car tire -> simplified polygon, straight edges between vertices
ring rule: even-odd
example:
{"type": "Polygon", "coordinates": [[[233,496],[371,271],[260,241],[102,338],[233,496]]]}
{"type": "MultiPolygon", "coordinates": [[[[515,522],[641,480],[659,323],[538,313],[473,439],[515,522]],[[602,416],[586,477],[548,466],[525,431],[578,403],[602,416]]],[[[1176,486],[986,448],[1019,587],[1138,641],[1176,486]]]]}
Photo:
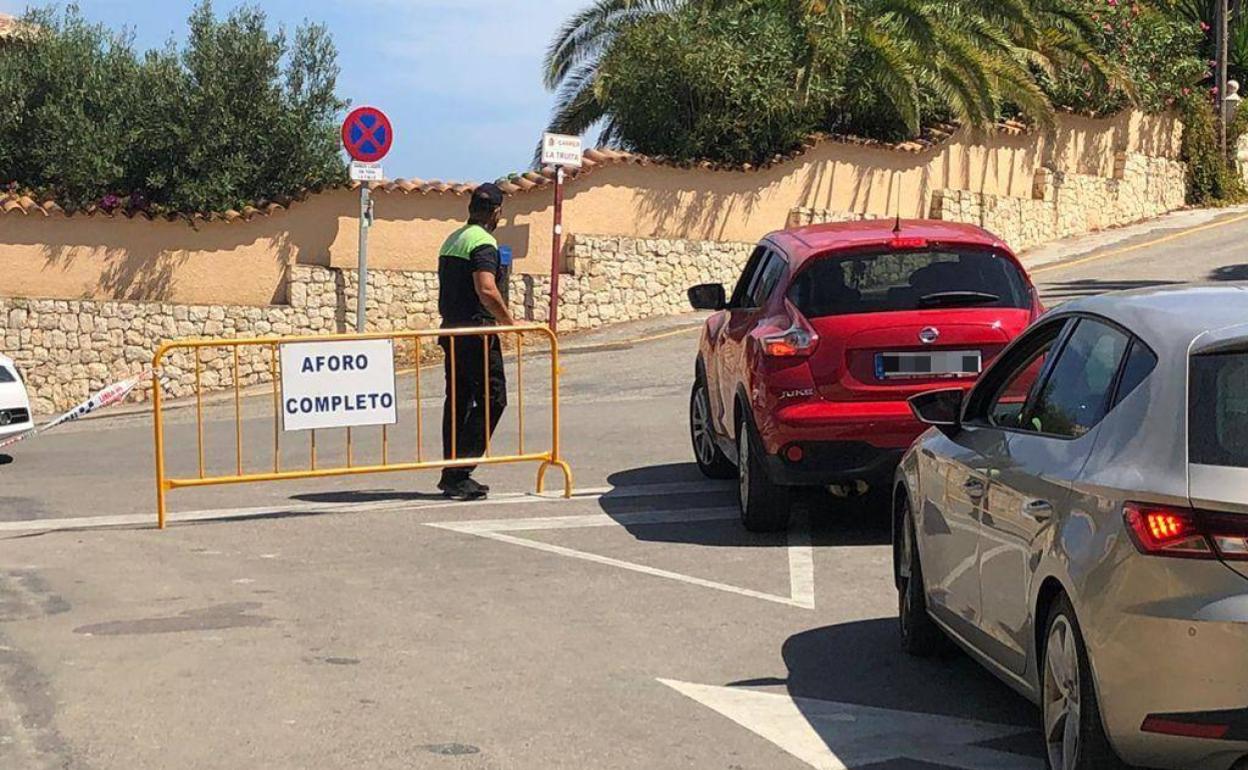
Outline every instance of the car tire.
{"type": "Polygon", "coordinates": [[[788,529],[791,513],[791,488],[772,483],[767,473],[764,452],[747,420],[743,419],[737,427],[738,460],[737,464],[738,484],[738,497],[742,523],[748,531],[758,533],[778,532],[788,529]]]}
{"type": "Polygon", "coordinates": [[[949,640],[928,614],[925,587],[913,519],[910,513],[909,498],[904,496],[897,502],[896,525],[895,568],[899,601],[899,629],[902,648],[908,654],[915,657],[926,658],[945,652],[949,649],[949,640]]]}
{"type": "Polygon", "coordinates": [[[1085,646],[1080,627],[1069,599],[1063,594],[1050,609],[1043,639],[1041,683],[1041,728],[1045,744],[1047,766],[1052,770],[1105,770],[1127,767],[1115,753],[1106,735],[1085,646]]]}
{"type": "Polygon", "coordinates": [[[721,451],[715,439],[710,405],[709,392],[704,378],[700,374],[696,379],[692,389],[690,400],[690,432],[695,460],[701,473],[708,478],[725,480],[736,478],[737,471],[731,459],[721,451]]]}

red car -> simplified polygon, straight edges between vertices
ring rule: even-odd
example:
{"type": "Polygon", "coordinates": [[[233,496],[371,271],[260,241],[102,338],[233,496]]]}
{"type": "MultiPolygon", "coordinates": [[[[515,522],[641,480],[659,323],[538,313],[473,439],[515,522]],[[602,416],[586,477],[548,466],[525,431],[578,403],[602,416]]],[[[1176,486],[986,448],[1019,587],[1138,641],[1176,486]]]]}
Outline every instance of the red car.
{"type": "Polygon", "coordinates": [[[765,238],[752,255],[730,297],[719,283],[690,288],[689,299],[696,309],[717,311],[705,322],[691,397],[691,437],[698,466],[708,478],[738,478],[742,521],[750,531],[779,531],[789,525],[791,492],[798,487],[826,488],[843,497],[886,492],[902,454],[925,429],[912,415],[907,399],[926,390],[960,384],[969,388],[983,368],[1042,311],[1036,290],[1015,255],[998,238],[974,226],[931,221],[872,221],[814,226],[775,233],[765,238]]]}

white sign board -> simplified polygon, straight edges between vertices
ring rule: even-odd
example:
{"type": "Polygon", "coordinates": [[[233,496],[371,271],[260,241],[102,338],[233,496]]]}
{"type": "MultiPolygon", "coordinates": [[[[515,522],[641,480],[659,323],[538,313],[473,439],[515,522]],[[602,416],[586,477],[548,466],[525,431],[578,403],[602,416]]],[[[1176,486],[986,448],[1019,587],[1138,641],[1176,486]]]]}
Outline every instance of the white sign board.
{"type": "Polygon", "coordinates": [[[582,165],[582,142],[580,137],[546,133],[543,138],[542,147],[542,166],[560,166],[579,169],[582,165]]]}
{"type": "Polygon", "coordinates": [[[280,345],[283,426],[286,431],[396,424],[397,406],[393,340],[349,341],[293,343],[280,345]]]}
{"type": "Polygon", "coordinates": [[[381,181],[385,181],[383,169],[380,163],[366,163],[358,161],[353,161],[350,165],[350,177],[352,181],[368,182],[381,181]]]}

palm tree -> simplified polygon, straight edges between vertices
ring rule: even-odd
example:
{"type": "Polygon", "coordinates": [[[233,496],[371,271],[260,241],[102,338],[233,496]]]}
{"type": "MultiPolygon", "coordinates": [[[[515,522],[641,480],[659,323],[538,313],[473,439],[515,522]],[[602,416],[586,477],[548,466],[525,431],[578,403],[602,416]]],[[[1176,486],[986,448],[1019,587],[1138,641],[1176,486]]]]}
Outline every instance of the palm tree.
{"type": "MultiPolygon", "coordinates": [[[[875,89],[884,95],[911,133],[919,131],[921,92],[934,93],[960,122],[982,127],[995,121],[1000,106],[1007,102],[1038,122],[1049,123],[1055,110],[1035,75],[1071,61],[1085,63],[1108,83],[1122,85],[1119,75],[1087,42],[1093,28],[1088,16],[1066,0],[784,0],[806,51],[794,68],[795,98],[805,100],[829,49],[851,44],[859,57],[857,89],[875,89]]],[[[601,139],[608,143],[618,138],[600,87],[603,59],[616,39],[647,18],[694,9],[707,14],[726,4],[752,0],[597,0],[565,23],[550,45],[545,62],[545,86],[558,93],[550,131],[578,134],[605,120],[601,139]]]]}
{"type": "MultiPolygon", "coordinates": [[[[596,88],[603,58],[615,40],[632,26],[651,16],[674,13],[689,4],[707,0],[595,0],[590,5],[567,20],[560,29],[549,46],[544,63],[544,83],[548,90],[557,92],[555,110],[548,129],[556,133],[580,135],[608,116],[596,88]]],[[[609,121],[603,130],[602,141],[609,143],[612,139],[612,128],[609,121]]]]}

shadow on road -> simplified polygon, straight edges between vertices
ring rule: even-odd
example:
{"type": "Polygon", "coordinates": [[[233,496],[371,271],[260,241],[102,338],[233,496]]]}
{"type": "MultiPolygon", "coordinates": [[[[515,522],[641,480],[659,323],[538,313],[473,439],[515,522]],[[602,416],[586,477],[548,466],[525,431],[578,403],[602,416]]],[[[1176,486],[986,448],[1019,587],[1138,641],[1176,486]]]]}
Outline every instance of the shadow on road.
{"type": "MultiPolygon", "coordinates": [[[[849,622],[794,634],[783,644],[782,656],[789,673],[787,679],[765,678],[733,682],[727,686],[744,688],[783,685],[796,701],[798,709],[835,753],[838,720],[828,718],[834,707],[812,701],[832,702],[905,712],[897,715],[899,732],[905,732],[905,714],[923,714],[1025,728],[1018,734],[975,745],[1026,757],[1043,757],[1044,746],[1037,726],[1039,716],[1034,706],[1005,686],[963,654],[955,653],[923,661],[905,655],[899,647],[895,618],[849,622]]],[[[944,767],[939,765],[887,762],[871,767],[944,767]]]]}
{"type": "MultiPolygon", "coordinates": [[[[618,472],[608,477],[608,482],[614,489],[601,497],[599,503],[602,510],[640,541],[727,547],[788,547],[792,541],[787,533],[750,533],[739,521],[736,485],[731,481],[716,482],[706,479],[692,462],[640,467],[618,472]],[[639,495],[637,489],[656,485],[676,485],[670,489],[639,495]],[[665,521],[645,521],[646,513],[660,511],[665,521]],[[680,488],[687,484],[697,488],[687,491],[680,488]]],[[[792,529],[808,532],[813,546],[875,546],[888,544],[892,538],[884,517],[870,508],[865,500],[838,500],[818,489],[795,495],[792,529]]]]}
{"type": "Polygon", "coordinates": [[[1239,264],[1237,265],[1227,265],[1219,267],[1212,271],[1208,276],[1209,280],[1218,281],[1248,281],[1248,264],[1239,264]]]}
{"type": "Polygon", "coordinates": [[[1082,279],[1078,280],[1043,283],[1040,290],[1046,304],[1065,301],[1112,292],[1169,285],[1176,285],[1182,282],[1162,280],[1118,280],[1096,279],[1082,279]]]}
{"type": "Polygon", "coordinates": [[[338,504],[374,503],[381,502],[416,502],[440,500],[445,500],[444,496],[440,494],[411,492],[388,489],[377,489],[375,490],[348,490],[319,493],[311,493],[291,496],[292,500],[315,503],[338,504]]]}

